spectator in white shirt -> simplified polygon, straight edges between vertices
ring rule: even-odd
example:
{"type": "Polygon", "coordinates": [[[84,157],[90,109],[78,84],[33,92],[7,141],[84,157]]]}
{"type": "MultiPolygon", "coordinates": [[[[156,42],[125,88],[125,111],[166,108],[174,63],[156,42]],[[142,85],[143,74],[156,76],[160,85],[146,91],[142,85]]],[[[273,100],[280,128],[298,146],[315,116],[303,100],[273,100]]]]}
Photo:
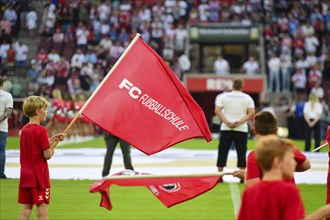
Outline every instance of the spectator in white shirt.
{"type": "Polygon", "coordinates": [[[257,62],[256,62],[254,57],[252,56],[250,56],[248,61],[247,61],[243,64],[242,71],[248,75],[253,75],[257,74],[259,70],[259,66],[257,62]]]}
{"type": "Polygon", "coordinates": [[[214,64],[214,71],[216,75],[226,75],[230,73],[230,67],[228,62],[226,61],[220,54],[215,61],[214,64]]]}
{"type": "Polygon", "coordinates": [[[21,43],[17,41],[18,43],[18,45],[14,48],[16,53],[16,67],[21,68],[26,66],[27,56],[28,51],[29,51],[27,46],[25,44],[21,44],[21,43]]]}
{"type": "Polygon", "coordinates": [[[273,92],[273,87],[274,81],[276,85],[275,84],[276,92],[279,93],[280,91],[280,72],[281,62],[279,58],[277,57],[275,53],[272,53],[271,57],[268,62],[269,74],[269,91],[272,92],[273,92]]]}
{"type": "Polygon", "coordinates": [[[77,42],[77,46],[80,48],[85,48],[87,47],[88,39],[87,39],[90,33],[89,32],[83,24],[84,23],[79,23],[79,24],[76,31],[77,42]]]}
{"type": "Polygon", "coordinates": [[[26,22],[27,28],[29,32],[30,39],[33,39],[34,37],[37,26],[37,21],[38,17],[36,12],[33,7],[31,7],[29,12],[27,13],[26,18],[26,22]]]}
{"type": "Polygon", "coordinates": [[[317,48],[319,45],[319,41],[315,36],[314,34],[311,34],[306,37],[305,38],[304,44],[305,50],[308,53],[315,53],[317,48]]]}
{"type": "Polygon", "coordinates": [[[76,53],[72,56],[71,61],[71,66],[72,68],[76,67],[74,68],[80,68],[78,69],[82,68],[82,66],[85,61],[85,57],[81,49],[77,49],[76,53]]]}
{"type": "Polygon", "coordinates": [[[188,31],[184,28],[183,24],[178,24],[178,26],[175,31],[175,50],[178,51],[185,51],[186,42],[188,38],[188,31]]]}
{"type": "Polygon", "coordinates": [[[60,61],[60,57],[58,53],[56,53],[56,52],[53,48],[52,50],[48,55],[48,61],[50,61],[54,63],[56,63],[60,61]]]}
{"type": "Polygon", "coordinates": [[[296,71],[292,77],[291,80],[293,82],[294,88],[294,92],[297,93],[305,93],[306,89],[307,78],[305,74],[301,68],[296,68],[296,71]]]}
{"type": "Polygon", "coordinates": [[[282,91],[284,91],[289,92],[290,90],[291,74],[292,68],[292,64],[291,59],[282,58],[281,61],[281,65],[282,83],[282,91]]]}

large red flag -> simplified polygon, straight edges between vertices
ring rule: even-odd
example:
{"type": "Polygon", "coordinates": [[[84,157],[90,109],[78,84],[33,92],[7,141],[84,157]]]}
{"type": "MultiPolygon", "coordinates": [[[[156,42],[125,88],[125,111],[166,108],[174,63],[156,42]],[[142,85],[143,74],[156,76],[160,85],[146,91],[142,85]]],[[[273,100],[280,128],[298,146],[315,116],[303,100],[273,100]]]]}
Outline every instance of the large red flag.
{"type": "Polygon", "coordinates": [[[151,48],[138,36],[133,41],[114,67],[102,82],[99,87],[86,104],[81,113],[92,121],[111,133],[125,140],[143,152],[149,155],[159,152],[175,144],[194,137],[204,137],[207,141],[211,141],[211,134],[203,112],[177,77],[159,55],[151,48]]]}
{"type": "Polygon", "coordinates": [[[218,182],[220,178],[220,174],[209,175],[205,175],[197,176],[199,175],[190,176],[186,175],[178,177],[156,176],[152,176],[148,174],[136,172],[130,170],[126,170],[110,176],[113,178],[106,179],[102,179],[94,183],[90,187],[90,192],[101,192],[101,199],[100,206],[110,210],[112,209],[109,190],[111,185],[114,184],[122,186],[145,186],[168,208],[174,205],[191,199],[199,195],[212,189],[218,182]],[[134,176],[138,175],[138,178],[131,177],[129,178],[123,178],[113,179],[114,177],[119,176],[134,176]]]}

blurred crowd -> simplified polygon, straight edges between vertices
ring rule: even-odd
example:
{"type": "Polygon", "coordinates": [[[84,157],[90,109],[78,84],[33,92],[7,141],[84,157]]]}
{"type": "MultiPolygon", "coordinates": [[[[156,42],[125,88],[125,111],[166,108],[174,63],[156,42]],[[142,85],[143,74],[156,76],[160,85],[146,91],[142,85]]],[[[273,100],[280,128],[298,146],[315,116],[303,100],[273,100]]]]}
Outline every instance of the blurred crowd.
{"type": "MultiPolygon", "coordinates": [[[[86,98],[92,93],[137,33],[164,59],[180,79],[190,70],[188,25],[211,23],[224,23],[232,25],[262,25],[263,29],[268,92],[294,92],[297,102],[299,94],[305,94],[304,98],[307,102],[307,96],[312,90],[316,93],[320,101],[324,100],[325,82],[330,80],[330,4],[328,0],[304,0],[296,1],[274,0],[162,0],[101,0],[93,1],[81,0],[17,1],[10,0],[1,2],[0,19],[0,56],[1,72],[9,76],[3,90],[11,91],[14,97],[24,97],[28,95],[36,94],[53,98],[53,89],[59,89],[63,94],[68,92],[73,101],[82,96],[86,98]],[[33,57],[28,57],[29,47],[18,39],[22,31],[27,32],[30,39],[39,49],[33,57]],[[24,75],[27,91],[22,94],[21,90],[25,85],[13,82],[9,78],[14,79],[18,69],[24,69],[24,75]],[[42,4],[43,10],[36,10],[35,6],[42,4]],[[38,36],[40,41],[34,40],[38,36]]],[[[249,75],[261,74],[260,62],[251,55],[241,68],[242,73],[249,75]]],[[[218,58],[214,61],[214,73],[221,75],[232,74],[230,64],[220,53],[218,58]]]]}

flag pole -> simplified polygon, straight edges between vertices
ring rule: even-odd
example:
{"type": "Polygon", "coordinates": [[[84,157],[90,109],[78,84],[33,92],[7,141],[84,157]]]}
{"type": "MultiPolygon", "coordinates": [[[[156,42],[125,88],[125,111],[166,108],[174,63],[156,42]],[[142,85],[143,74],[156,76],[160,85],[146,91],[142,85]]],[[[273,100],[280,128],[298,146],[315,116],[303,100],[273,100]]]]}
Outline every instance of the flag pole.
{"type": "Polygon", "coordinates": [[[313,152],[315,152],[327,146],[328,145],[330,144],[326,142],[326,143],[323,144],[312,151],[313,152]]]}
{"type": "Polygon", "coordinates": [[[217,173],[212,173],[194,174],[174,174],[156,175],[148,175],[150,174],[142,175],[134,175],[130,176],[130,175],[125,176],[125,175],[112,176],[104,177],[104,179],[109,180],[128,179],[143,179],[162,178],[169,178],[188,177],[206,177],[217,176],[232,175],[235,173],[231,172],[215,172],[217,173]]]}
{"type": "MultiPolygon", "coordinates": [[[[64,133],[68,132],[67,131],[79,117],[92,99],[96,94],[101,87],[106,81],[107,78],[110,77],[110,76],[119,64],[123,59],[128,52],[137,40],[140,38],[141,34],[137,33],[133,40],[131,42],[127,47],[120,57],[116,62],[112,68],[111,68],[107,74],[103,79],[95,90],[84,104],[77,114],[75,116],[73,119],[65,129],[63,132],[64,133]]],[[[55,149],[55,148],[59,142],[60,141],[56,141],[51,145],[51,149],[55,149]]]]}

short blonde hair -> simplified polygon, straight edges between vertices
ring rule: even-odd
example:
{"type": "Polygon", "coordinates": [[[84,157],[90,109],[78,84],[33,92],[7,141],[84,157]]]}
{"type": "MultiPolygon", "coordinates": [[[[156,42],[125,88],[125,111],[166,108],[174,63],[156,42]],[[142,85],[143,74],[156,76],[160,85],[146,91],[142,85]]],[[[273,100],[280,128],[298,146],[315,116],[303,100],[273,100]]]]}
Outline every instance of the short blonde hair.
{"type": "Polygon", "coordinates": [[[44,97],[38,96],[31,96],[24,100],[23,105],[23,113],[28,117],[32,117],[36,115],[36,112],[38,109],[47,108],[51,105],[49,103],[44,97]]]}
{"type": "Polygon", "coordinates": [[[281,161],[282,160],[286,152],[294,152],[294,147],[293,143],[289,140],[280,138],[274,135],[265,135],[267,136],[262,136],[258,141],[255,148],[255,157],[258,164],[262,171],[267,171],[271,170],[274,159],[274,158],[278,157],[281,161]]]}

